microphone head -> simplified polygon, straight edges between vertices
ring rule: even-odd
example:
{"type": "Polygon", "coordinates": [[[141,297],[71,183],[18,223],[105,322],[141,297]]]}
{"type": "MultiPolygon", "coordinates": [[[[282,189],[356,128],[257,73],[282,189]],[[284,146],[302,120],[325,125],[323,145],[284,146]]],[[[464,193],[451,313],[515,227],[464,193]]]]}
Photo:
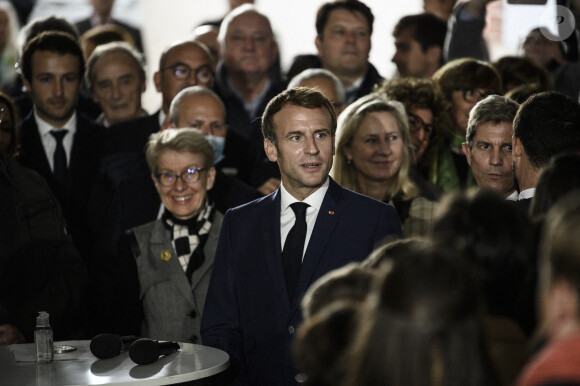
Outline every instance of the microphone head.
{"type": "Polygon", "coordinates": [[[129,350],[129,356],[132,361],[139,365],[144,365],[153,363],[158,360],[161,353],[158,341],[155,341],[150,339],[142,338],[144,339],[139,339],[132,343],[129,350]]]}
{"type": "Polygon", "coordinates": [[[122,342],[119,336],[114,334],[107,333],[103,333],[98,335],[94,337],[90,343],[90,350],[92,354],[96,357],[100,359],[106,359],[111,358],[117,356],[121,353],[123,346],[122,342]]]}

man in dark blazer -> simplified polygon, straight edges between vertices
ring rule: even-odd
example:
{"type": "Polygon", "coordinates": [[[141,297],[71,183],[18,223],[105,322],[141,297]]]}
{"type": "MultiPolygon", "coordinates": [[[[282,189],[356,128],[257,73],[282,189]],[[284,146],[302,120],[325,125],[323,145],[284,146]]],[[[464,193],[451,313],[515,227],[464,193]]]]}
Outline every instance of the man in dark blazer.
{"type": "Polygon", "coordinates": [[[559,92],[545,92],[534,95],[521,105],[515,117],[513,125],[512,148],[512,168],[518,192],[517,204],[524,210],[528,212],[540,176],[552,157],[562,153],[580,153],[580,106],[576,101],[559,92]]]}
{"type": "Polygon", "coordinates": [[[277,96],[268,104],[262,119],[265,152],[270,160],[278,163],[282,181],[281,187],[270,195],[228,211],[224,218],[202,321],[202,343],[230,353],[232,374],[240,384],[269,385],[294,384],[296,372],[291,361],[290,343],[302,320],[299,304],[306,290],[313,282],[326,273],[353,261],[361,261],[387,236],[398,237],[401,233],[400,222],[393,207],[342,188],[328,176],[332,164],[336,118],[332,104],[320,93],[312,89],[300,88],[285,91],[277,96]],[[297,235],[303,231],[299,244],[297,235]]]}
{"type": "Polygon", "coordinates": [[[84,70],[84,63],[81,49],[75,39],[63,32],[47,32],[39,35],[28,43],[24,49],[20,64],[22,68],[23,81],[34,103],[34,109],[20,124],[20,148],[19,161],[25,166],[34,170],[44,177],[60,203],[72,237],[82,256],[86,257],[89,242],[86,227],[85,210],[93,178],[97,169],[104,132],[103,128],[76,111],[81,81],[84,70]]]}

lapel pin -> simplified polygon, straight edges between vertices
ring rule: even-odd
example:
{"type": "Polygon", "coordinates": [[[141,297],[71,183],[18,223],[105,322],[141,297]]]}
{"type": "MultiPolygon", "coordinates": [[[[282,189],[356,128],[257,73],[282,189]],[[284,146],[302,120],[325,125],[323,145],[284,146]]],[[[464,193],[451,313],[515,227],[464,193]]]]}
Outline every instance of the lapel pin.
{"type": "Polygon", "coordinates": [[[333,212],[332,210],[328,212],[330,215],[334,215],[334,210],[333,212]]]}
{"type": "Polygon", "coordinates": [[[165,261],[169,261],[171,257],[171,252],[168,250],[163,250],[161,253],[161,260],[165,261]]]}

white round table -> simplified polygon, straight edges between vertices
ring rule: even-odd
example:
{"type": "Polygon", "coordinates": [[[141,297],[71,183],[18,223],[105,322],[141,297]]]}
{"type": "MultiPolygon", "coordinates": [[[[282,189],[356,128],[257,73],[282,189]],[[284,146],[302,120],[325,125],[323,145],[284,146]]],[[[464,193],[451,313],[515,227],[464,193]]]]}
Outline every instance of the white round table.
{"type": "Polygon", "coordinates": [[[55,360],[49,364],[38,364],[34,362],[16,361],[15,356],[26,359],[30,354],[34,355],[34,344],[27,344],[4,346],[0,346],[0,385],[6,386],[11,385],[100,385],[104,384],[113,385],[161,385],[172,384],[202,379],[222,372],[229,367],[229,355],[223,351],[210,347],[194,344],[180,343],[181,349],[174,353],[161,357],[157,362],[147,365],[138,365],[131,361],[126,351],[111,359],[100,360],[93,356],[89,349],[90,341],[63,341],[54,344],[76,346],[77,350],[71,353],[61,354],[55,354],[55,360]]]}

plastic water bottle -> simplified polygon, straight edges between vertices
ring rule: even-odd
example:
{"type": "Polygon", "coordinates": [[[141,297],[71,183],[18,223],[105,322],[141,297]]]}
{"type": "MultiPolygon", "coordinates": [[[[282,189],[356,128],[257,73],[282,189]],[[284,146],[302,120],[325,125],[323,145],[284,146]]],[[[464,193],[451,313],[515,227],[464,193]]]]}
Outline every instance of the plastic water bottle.
{"type": "Polygon", "coordinates": [[[49,314],[44,311],[40,311],[36,321],[37,321],[34,335],[36,350],[36,361],[39,363],[49,363],[53,362],[54,355],[53,350],[53,332],[49,324],[49,314]]]}

